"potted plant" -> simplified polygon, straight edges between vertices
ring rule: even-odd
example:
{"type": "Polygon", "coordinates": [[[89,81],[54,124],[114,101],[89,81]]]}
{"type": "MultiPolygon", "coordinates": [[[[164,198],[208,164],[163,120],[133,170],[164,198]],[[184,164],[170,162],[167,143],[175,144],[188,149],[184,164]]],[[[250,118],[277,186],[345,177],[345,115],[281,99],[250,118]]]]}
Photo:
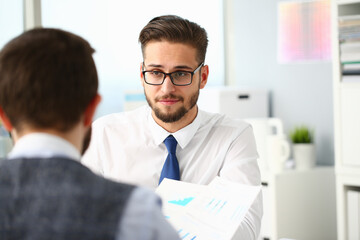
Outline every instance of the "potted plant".
{"type": "Polygon", "coordinates": [[[300,170],[304,170],[309,169],[315,166],[315,154],[314,135],[313,131],[308,128],[309,127],[303,126],[296,126],[290,133],[290,138],[293,144],[293,155],[295,163],[296,168],[300,170]]]}

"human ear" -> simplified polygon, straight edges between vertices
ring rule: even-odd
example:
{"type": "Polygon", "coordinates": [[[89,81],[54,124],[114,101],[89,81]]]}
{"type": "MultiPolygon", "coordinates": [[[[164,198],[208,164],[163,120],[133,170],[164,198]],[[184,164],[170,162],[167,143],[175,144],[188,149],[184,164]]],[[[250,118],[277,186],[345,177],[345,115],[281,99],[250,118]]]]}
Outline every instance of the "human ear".
{"type": "Polygon", "coordinates": [[[144,77],[143,72],[142,72],[144,68],[143,67],[144,62],[141,62],[140,65],[140,74],[141,84],[144,88],[144,77]]]}
{"type": "Polygon", "coordinates": [[[200,89],[203,89],[205,86],[207,82],[209,73],[209,69],[208,65],[204,65],[201,70],[201,74],[200,89]]]}
{"type": "Polygon", "coordinates": [[[96,95],[91,101],[87,107],[84,114],[84,125],[86,126],[90,126],[92,123],[93,118],[95,114],[96,109],[101,100],[101,96],[98,94],[96,94],[96,95]]]}

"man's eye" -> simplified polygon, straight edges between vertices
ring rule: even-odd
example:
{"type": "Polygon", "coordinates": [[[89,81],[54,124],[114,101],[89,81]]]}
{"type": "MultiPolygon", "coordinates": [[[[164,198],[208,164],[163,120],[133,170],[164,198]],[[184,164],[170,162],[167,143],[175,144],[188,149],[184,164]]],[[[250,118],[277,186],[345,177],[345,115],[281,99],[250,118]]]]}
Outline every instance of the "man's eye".
{"type": "Polygon", "coordinates": [[[151,75],[158,76],[162,74],[162,72],[156,71],[155,71],[150,72],[153,74],[151,75]]]}
{"type": "Polygon", "coordinates": [[[187,73],[185,72],[176,72],[174,73],[176,77],[183,77],[187,75],[187,73]]]}

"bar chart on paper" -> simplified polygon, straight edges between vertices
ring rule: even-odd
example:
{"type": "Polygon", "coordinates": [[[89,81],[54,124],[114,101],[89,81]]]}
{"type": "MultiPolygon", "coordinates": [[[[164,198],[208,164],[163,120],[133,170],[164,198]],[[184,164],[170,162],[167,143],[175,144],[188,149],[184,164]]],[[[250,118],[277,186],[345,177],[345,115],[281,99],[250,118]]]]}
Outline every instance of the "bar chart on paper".
{"type": "Polygon", "coordinates": [[[195,198],[193,197],[189,197],[184,199],[172,200],[168,201],[169,204],[173,204],[181,206],[185,206],[189,203],[195,198]]]}
{"type": "MultiPolygon", "coordinates": [[[[228,202],[227,200],[218,199],[212,198],[205,207],[205,211],[212,215],[221,215],[219,214],[225,215],[224,212],[226,209],[228,202]]],[[[226,218],[231,220],[235,220],[240,218],[243,214],[246,209],[242,206],[239,206],[235,208],[235,211],[231,210],[230,212],[227,212],[227,214],[226,218]]]]}
{"type": "Polygon", "coordinates": [[[180,237],[180,239],[189,240],[195,240],[197,236],[192,234],[191,233],[184,230],[185,229],[180,229],[179,228],[178,233],[180,237]]]}
{"type": "Polygon", "coordinates": [[[234,234],[252,203],[260,191],[260,186],[249,186],[236,183],[232,183],[216,177],[208,186],[199,185],[177,181],[166,179],[162,182],[156,191],[161,197],[164,203],[163,208],[164,214],[171,224],[177,229],[180,239],[189,240],[230,240],[234,234]]]}

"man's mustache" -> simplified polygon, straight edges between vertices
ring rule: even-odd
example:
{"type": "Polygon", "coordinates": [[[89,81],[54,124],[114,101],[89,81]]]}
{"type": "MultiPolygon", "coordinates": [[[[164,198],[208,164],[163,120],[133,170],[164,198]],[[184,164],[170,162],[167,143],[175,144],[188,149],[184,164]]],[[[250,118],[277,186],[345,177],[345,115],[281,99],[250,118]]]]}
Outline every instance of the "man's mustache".
{"type": "Polygon", "coordinates": [[[171,94],[167,94],[169,95],[165,95],[160,97],[155,98],[155,100],[156,102],[162,100],[171,99],[175,99],[181,101],[185,100],[184,99],[182,96],[178,96],[171,94]]]}

